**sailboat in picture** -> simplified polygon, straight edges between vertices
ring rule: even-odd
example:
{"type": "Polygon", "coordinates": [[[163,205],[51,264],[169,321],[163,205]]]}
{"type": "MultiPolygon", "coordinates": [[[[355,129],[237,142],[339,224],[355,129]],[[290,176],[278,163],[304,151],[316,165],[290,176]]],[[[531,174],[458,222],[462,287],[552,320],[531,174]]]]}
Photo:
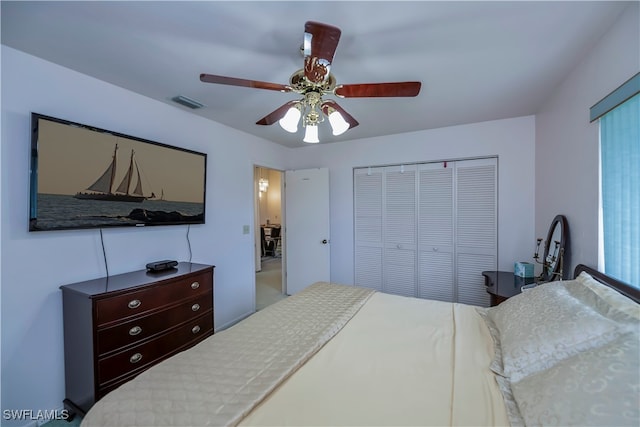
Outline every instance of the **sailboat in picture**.
{"type": "Polygon", "coordinates": [[[111,163],[102,175],[91,185],[87,188],[85,192],[78,192],[73,197],[77,199],[83,199],[107,201],[130,202],[135,202],[139,203],[146,199],[143,193],[142,184],[139,167],[135,159],[135,153],[132,149],[128,170],[115,191],[113,191],[117,168],[117,154],[118,146],[116,143],[111,163]],[[135,178],[135,188],[131,190],[132,183],[135,178]]]}

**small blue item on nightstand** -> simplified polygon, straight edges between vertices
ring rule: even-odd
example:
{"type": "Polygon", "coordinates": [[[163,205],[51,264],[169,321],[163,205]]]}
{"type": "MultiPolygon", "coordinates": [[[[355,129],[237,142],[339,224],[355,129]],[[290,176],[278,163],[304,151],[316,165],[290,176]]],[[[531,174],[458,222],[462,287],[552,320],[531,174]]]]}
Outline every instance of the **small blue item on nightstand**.
{"type": "Polygon", "coordinates": [[[514,265],[514,275],[519,277],[530,278],[534,277],[534,264],[526,262],[516,262],[514,265]]]}

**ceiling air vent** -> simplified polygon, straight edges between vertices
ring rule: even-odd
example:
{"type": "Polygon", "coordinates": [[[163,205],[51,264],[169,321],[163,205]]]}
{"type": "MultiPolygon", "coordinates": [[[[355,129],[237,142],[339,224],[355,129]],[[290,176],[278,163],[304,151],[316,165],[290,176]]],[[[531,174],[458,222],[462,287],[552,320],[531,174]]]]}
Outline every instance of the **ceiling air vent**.
{"type": "Polygon", "coordinates": [[[184,96],[179,95],[172,98],[173,101],[189,108],[194,109],[198,109],[203,107],[205,106],[201,103],[191,99],[184,96]]]}

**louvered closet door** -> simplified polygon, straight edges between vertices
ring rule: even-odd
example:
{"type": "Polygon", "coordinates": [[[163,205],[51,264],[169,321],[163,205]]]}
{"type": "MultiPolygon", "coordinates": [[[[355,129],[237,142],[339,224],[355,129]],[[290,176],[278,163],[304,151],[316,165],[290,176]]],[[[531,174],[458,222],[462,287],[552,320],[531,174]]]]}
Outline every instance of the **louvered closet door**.
{"type": "Polygon", "coordinates": [[[408,296],[416,296],[417,292],[416,263],[417,236],[416,229],[416,192],[417,188],[416,179],[417,165],[386,167],[384,171],[383,212],[384,262],[382,291],[389,293],[408,296]]]}
{"type": "Polygon", "coordinates": [[[489,294],[485,291],[482,270],[497,270],[497,162],[495,158],[456,162],[456,266],[457,302],[483,306],[488,306],[490,301],[489,294]]]}
{"type": "Polygon", "coordinates": [[[450,302],[455,302],[454,283],[454,172],[455,162],[440,162],[419,165],[418,234],[418,297],[450,302]]]}
{"type": "Polygon", "coordinates": [[[383,207],[382,198],[383,168],[378,168],[354,169],[354,200],[355,260],[355,284],[382,291],[383,273],[383,207]]]}

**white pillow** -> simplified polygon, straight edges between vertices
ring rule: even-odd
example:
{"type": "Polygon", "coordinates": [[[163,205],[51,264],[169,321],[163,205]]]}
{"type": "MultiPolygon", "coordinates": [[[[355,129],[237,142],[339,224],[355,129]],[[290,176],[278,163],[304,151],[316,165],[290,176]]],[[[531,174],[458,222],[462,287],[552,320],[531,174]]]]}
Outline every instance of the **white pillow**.
{"type": "Polygon", "coordinates": [[[628,333],[609,343],[577,354],[561,361],[548,369],[524,378],[518,382],[511,383],[512,394],[525,425],[564,426],[640,426],[640,370],[637,365],[640,358],[640,335],[633,333],[628,333]]]}
{"type": "Polygon", "coordinates": [[[611,288],[599,282],[586,272],[581,272],[579,276],[574,281],[566,282],[565,286],[571,292],[573,296],[590,305],[599,312],[605,316],[617,321],[624,322],[635,322],[640,321],[640,305],[629,298],[623,295],[611,288]]]}
{"type": "Polygon", "coordinates": [[[566,286],[567,282],[551,282],[536,287],[527,292],[511,298],[499,305],[479,312],[484,317],[493,337],[496,350],[496,355],[490,367],[497,374],[508,377],[513,381],[518,381],[526,376],[551,367],[558,361],[568,358],[580,352],[611,342],[623,333],[616,322],[604,316],[585,303],[571,295],[566,286]]]}
{"type": "Polygon", "coordinates": [[[496,307],[478,310],[488,326],[494,340],[495,357],[491,365],[504,398],[511,425],[640,425],[638,402],[640,398],[640,371],[638,367],[640,338],[640,305],[597,281],[584,271],[576,280],[547,283],[508,300],[496,307]]]}

